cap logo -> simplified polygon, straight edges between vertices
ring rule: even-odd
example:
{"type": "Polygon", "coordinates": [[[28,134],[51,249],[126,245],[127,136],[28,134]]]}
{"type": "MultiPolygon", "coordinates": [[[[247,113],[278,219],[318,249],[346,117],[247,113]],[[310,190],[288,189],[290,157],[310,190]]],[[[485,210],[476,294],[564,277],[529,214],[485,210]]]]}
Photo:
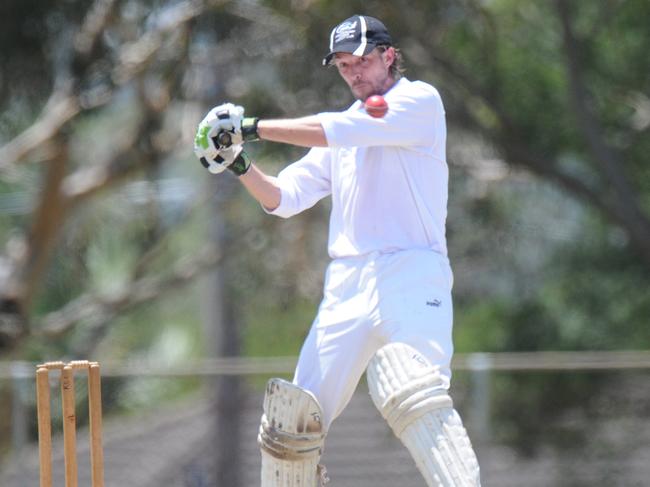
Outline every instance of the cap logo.
{"type": "Polygon", "coordinates": [[[335,31],[334,42],[338,43],[344,40],[349,39],[354,37],[357,23],[357,20],[352,22],[345,22],[338,26],[335,31]]]}

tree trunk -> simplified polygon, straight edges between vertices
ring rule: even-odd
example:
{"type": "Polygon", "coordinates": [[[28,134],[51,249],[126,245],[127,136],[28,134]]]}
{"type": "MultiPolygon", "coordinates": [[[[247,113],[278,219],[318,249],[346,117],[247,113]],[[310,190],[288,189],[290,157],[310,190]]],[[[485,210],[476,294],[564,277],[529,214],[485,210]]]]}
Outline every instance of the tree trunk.
{"type": "MultiPolygon", "coordinates": [[[[216,376],[212,382],[211,387],[214,421],[212,428],[210,445],[214,448],[214,452],[210,452],[209,457],[214,459],[210,476],[216,486],[241,487],[239,446],[241,415],[243,396],[241,388],[241,377],[233,375],[216,376]]],[[[213,357],[234,357],[240,355],[240,341],[236,313],[225,276],[234,274],[228,272],[228,259],[224,259],[209,275],[204,297],[207,311],[206,332],[209,355],[213,357]]],[[[210,237],[217,246],[219,251],[226,255],[226,239],[228,223],[222,216],[222,205],[229,182],[226,175],[222,175],[221,179],[208,178],[215,194],[211,199],[212,208],[210,226],[210,237]]]]}

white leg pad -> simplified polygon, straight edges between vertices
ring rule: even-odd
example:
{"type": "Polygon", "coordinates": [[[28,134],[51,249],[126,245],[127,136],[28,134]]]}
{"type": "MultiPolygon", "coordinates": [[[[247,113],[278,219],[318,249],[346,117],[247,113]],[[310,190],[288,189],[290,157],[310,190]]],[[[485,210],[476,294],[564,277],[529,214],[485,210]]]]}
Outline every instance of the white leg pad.
{"type": "Polygon", "coordinates": [[[442,383],[438,367],[433,366],[413,348],[403,343],[396,343],[385,346],[378,351],[370,362],[367,372],[368,385],[373,402],[396,434],[410,452],[429,487],[480,487],[479,465],[467,434],[448,394],[442,383]]]}
{"type": "Polygon", "coordinates": [[[258,439],[262,456],[261,487],[317,487],[320,476],[320,469],[318,464],[322,451],[325,434],[322,423],[322,412],[317,400],[310,392],[281,379],[271,379],[267,385],[263,408],[263,413],[258,439]]]}

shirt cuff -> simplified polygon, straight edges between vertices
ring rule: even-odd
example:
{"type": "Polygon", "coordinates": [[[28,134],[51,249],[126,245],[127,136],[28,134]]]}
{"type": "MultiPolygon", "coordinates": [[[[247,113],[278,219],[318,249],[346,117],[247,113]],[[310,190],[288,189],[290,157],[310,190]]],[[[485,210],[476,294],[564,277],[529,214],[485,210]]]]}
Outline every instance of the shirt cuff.
{"type": "Polygon", "coordinates": [[[260,205],[265,213],[283,218],[287,218],[293,215],[294,213],[288,202],[290,200],[287,196],[284,188],[280,187],[280,202],[278,206],[274,209],[270,210],[263,205],[260,205]]]}

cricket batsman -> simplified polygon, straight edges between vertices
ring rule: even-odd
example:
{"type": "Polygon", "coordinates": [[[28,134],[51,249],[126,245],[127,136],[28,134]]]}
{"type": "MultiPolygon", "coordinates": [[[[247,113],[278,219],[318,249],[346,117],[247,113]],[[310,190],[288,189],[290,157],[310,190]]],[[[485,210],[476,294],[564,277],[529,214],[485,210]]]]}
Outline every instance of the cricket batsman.
{"type": "Polygon", "coordinates": [[[448,192],[445,111],[438,91],[429,84],[404,78],[401,55],[384,24],[371,16],[354,15],[332,29],[329,39],[329,50],[322,63],[335,67],[357,100],[344,112],[326,112],[295,119],[269,120],[244,116],[244,109],[227,102],[212,109],[198,126],[194,152],[209,172],[220,173],[229,168],[267,213],[287,219],[330,195],[332,202],[329,230],[328,251],[331,261],[325,275],[323,300],[299,356],[293,382],[272,378],[267,385],[258,440],[262,453],[261,487],[314,487],[325,478],[319,462],[328,429],[346,406],[365,371],[374,404],[413,457],[428,486],[480,486],[479,466],[470,441],[448,393],[451,378],[452,336],[452,273],[447,255],[445,228],[448,192]],[[311,148],[306,155],[281,171],[277,177],[266,174],[251,161],[242,146],[258,139],[311,148]],[[363,102],[380,94],[389,108],[371,117],[363,102]]]}

